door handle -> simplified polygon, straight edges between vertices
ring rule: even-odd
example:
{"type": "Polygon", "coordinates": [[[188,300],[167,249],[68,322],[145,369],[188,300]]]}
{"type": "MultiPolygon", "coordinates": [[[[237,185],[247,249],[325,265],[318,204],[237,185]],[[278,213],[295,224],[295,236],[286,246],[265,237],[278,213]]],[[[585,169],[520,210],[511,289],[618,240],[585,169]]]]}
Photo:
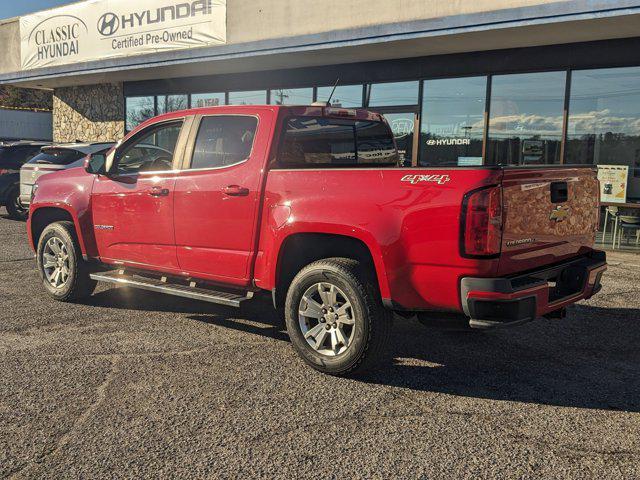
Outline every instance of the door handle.
{"type": "Polygon", "coordinates": [[[148,195],[157,197],[164,196],[168,196],[169,194],[169,189],[165,188],[158,187],[156,186],[157,187],[153,187],[148,191],[148,195]]]}
{"type": "Polygon", "coordinates": [[[236,185],[230,185],[223,188],[223,193],[230,196],[248,196],[249,194],[249,189],[247,188],[236,185]]]}

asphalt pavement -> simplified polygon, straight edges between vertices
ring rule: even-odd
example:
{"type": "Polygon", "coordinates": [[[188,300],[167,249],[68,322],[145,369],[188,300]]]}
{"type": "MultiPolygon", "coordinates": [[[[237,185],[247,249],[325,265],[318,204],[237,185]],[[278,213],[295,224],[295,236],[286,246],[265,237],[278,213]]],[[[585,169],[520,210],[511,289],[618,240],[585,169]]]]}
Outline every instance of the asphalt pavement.
{"type": "Polygon", "coordinates": [[[436,331],[411,320],[396,321],[390,344],[391,358],[373,373],[359,378],[335,378],[312,371],[297,358],[269,303],[260,301],[238,310],[150,293],[103,286],[83,304],[62,304],[49,299],[41,285],[25,235],[25,224],[0,217],[0,477],[26,478],[640,478],[640,255],[612,254],[603,290],[597,297],[573,307],[565,320],[540,320],[517,328],[470,334],[436,331]]]}

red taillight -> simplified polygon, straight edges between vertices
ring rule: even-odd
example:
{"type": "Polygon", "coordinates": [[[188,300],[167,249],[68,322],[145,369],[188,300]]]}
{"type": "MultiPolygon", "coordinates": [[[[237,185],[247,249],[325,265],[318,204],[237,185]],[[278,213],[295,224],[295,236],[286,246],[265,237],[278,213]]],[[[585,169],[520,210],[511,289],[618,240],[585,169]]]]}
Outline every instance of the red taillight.
{"type": "Polygon", "coordinates": [[[9,173],[9,171],[5,169],[0,169],[0,175],[3,175],[9,173]]]}
{"type": "Polygon", "coordinates": [[[496,186],[474,191],[466,195],[463,205],[462,243],[463,255],[472,256],[493,256],[499,254],[501,249],[502,229],[502,196],[500,187],[496,186]]]}

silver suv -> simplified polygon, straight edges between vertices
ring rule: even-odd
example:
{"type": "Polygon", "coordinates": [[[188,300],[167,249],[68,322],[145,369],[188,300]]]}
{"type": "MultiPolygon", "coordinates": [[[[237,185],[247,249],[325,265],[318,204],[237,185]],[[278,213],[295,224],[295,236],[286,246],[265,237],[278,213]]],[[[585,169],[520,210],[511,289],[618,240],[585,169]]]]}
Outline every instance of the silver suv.
{"type": "Polygon", "coordinates": [[[82,165],[86,156],[98,153],[106,153],[114,145],[113,141],[103,143],[77,143],[59,144],[42,148],[40,153],[22,166],[20,170],[20,203],[25,206],[29,205],[33,186],[38,178],[43,175],[56,171],[77,167],[82,165]]]}

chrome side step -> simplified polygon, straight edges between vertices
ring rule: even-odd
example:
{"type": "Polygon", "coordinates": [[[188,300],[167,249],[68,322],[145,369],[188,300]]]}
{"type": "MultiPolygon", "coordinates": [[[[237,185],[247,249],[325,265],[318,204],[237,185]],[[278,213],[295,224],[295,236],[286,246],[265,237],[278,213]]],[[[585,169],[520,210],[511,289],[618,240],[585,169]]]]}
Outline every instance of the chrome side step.
{"type": "Polygon", "coordinates": [[[177,296],[235,307],[239,307],[242,302],[253,298],[253,292],[247,292],[243,295],[238,293],[219,291],[208,288],[197,287],[193,281],[188,285],[184,285],[177,283],[170,283],[166,277],[159,279],[133,274],[129,274],[120,269],[112,271],[95,273],[90,274],[91,279],[98,281],[136,288],[177,296]]]}

